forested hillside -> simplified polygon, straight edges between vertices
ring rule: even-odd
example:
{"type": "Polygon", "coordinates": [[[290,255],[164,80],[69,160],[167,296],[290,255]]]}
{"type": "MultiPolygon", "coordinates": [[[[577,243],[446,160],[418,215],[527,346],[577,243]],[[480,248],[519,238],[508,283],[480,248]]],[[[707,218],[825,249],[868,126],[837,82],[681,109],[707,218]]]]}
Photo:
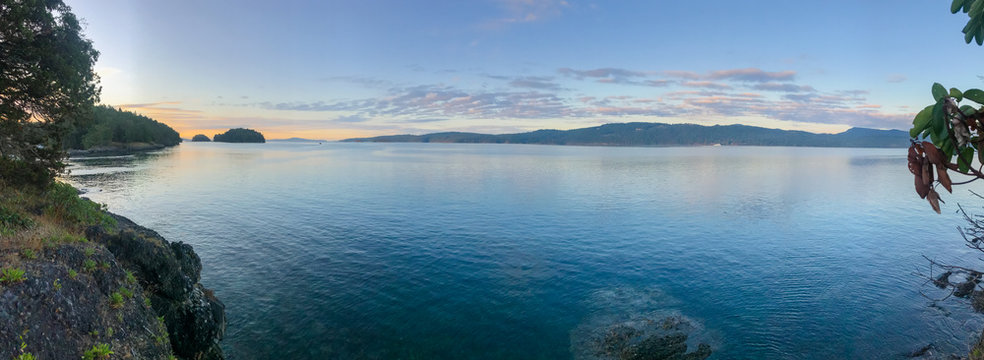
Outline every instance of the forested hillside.
{"type": "Polygon", "coordinates": [[[116,146],[134,143],[142,143],[154,145],[171,146],[176,145],[182,141],[178,133],[167,125],[142,115],[104,105],[94,107],[92,120],[74,128],[64,140],[65,149],[87,149],[103,146],[116,146]]]}

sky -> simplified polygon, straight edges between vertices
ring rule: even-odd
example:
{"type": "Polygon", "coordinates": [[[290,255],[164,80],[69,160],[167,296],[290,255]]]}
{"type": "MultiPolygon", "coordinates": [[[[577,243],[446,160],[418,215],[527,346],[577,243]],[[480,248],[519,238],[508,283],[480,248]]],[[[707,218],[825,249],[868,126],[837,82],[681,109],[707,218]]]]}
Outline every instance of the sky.
{"type": "Polygon", "coordinates": [[[633,1],[505,0],[417,1],[397,0],[313,1],[180,0],[158,1],[102,0],[65,0],[84,21],[86,34],[101,54],[95,69],[101,78],[101,102],[144,114],[170,125],[187,138],[199,133],[211,136],[234,127],[254,128],[270,138],[299,137],[332,140],[367,136],[458,131],[508,133],[545,129],[568,129],[635,121],[712,125],[738,123],[763,127],[833,133],[856,127],[908,130],[915,112],[932,102],[930,89],[933,82],[961,89],[984,86],[978,65],[984,48],[964,43],[962,31],[967,15],[949,13],[949,1],[904,0],[752,1],[633,1]]]}

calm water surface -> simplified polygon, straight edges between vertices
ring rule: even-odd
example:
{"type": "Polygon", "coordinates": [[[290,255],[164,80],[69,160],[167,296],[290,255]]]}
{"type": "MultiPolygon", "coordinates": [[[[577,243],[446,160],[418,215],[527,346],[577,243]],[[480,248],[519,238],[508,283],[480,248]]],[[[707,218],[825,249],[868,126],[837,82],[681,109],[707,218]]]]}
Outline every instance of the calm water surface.
{"type": "Polygon", "coordinates": [[[229,358],[351,359],[544,359],[591,358],[582,344],[601,328],[653,313],[683,315],[699,327],[693,338],[714,345],[714,358],[784,359],[893,358],[931,342],[947,351],[962,352],[984,323],[961,302],[949,301],[935,309],[918,291],[931,292],[913,272],[927,269],[921,255],[964,264],[975,264],[976,255],[963,247],[955,204],[980,205],[965,188],[945,197],[944,215],[936,215],[914,192],[902,149],[833,149],[757,147],[631,148],[442,144],[248,144],[186,143],[170,150],[134,156],[75,159],[70,179],[95,200],[174,241],[191,243],[203,260],[202,281],[227,305],[228,329],[223,346],[229,358]]]}

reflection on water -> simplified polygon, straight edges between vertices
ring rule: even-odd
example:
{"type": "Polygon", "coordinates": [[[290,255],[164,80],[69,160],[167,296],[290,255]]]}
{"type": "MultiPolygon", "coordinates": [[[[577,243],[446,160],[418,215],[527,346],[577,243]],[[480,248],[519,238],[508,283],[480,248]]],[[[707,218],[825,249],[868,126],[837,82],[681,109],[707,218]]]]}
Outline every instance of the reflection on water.
{"type": "Polygon", "coordinates": [[[126,157],[74,159],[70,180],[91,192],[86,195],[169,238],[193,244],[204,262],[203,280],[226,303],[230,326],[223,345],[230,358],[573,358],[579,340],[606,326],[667,313],[687,319],[699,329],[697,337],[715,347],[715,358],[891,358],[931,342],[944,351],[962,352],[983,323],[956,300],[942,304],[949,315],[928,306],[913,270],[926,265],[920,255],[968,265],[977,261],[953,229],[961,223],[953,205],[980,203],[962,190],[953,195],[944,215],[936,215],[914,194],[902,150],[741,147],[669,148],[628,148],[439,144],[237,144],[187,143],[165,151],[126,157]]]}

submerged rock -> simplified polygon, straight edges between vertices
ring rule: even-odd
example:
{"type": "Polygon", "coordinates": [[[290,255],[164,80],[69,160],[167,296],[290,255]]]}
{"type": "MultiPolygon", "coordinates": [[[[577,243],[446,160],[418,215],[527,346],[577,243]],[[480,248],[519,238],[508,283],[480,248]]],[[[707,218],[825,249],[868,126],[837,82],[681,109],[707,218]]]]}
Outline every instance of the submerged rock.
{"type": "Polygon", "coordinates": [[[615,289],[600,291],[590,300],[594,313],[571,333],[572,352],[575,359],[592,360],[702,360],[710,356],[713,348],[702,340],[708,338],[702,327],[695,321],[667,308],[677,302],[658,290],[615,289]]]}

